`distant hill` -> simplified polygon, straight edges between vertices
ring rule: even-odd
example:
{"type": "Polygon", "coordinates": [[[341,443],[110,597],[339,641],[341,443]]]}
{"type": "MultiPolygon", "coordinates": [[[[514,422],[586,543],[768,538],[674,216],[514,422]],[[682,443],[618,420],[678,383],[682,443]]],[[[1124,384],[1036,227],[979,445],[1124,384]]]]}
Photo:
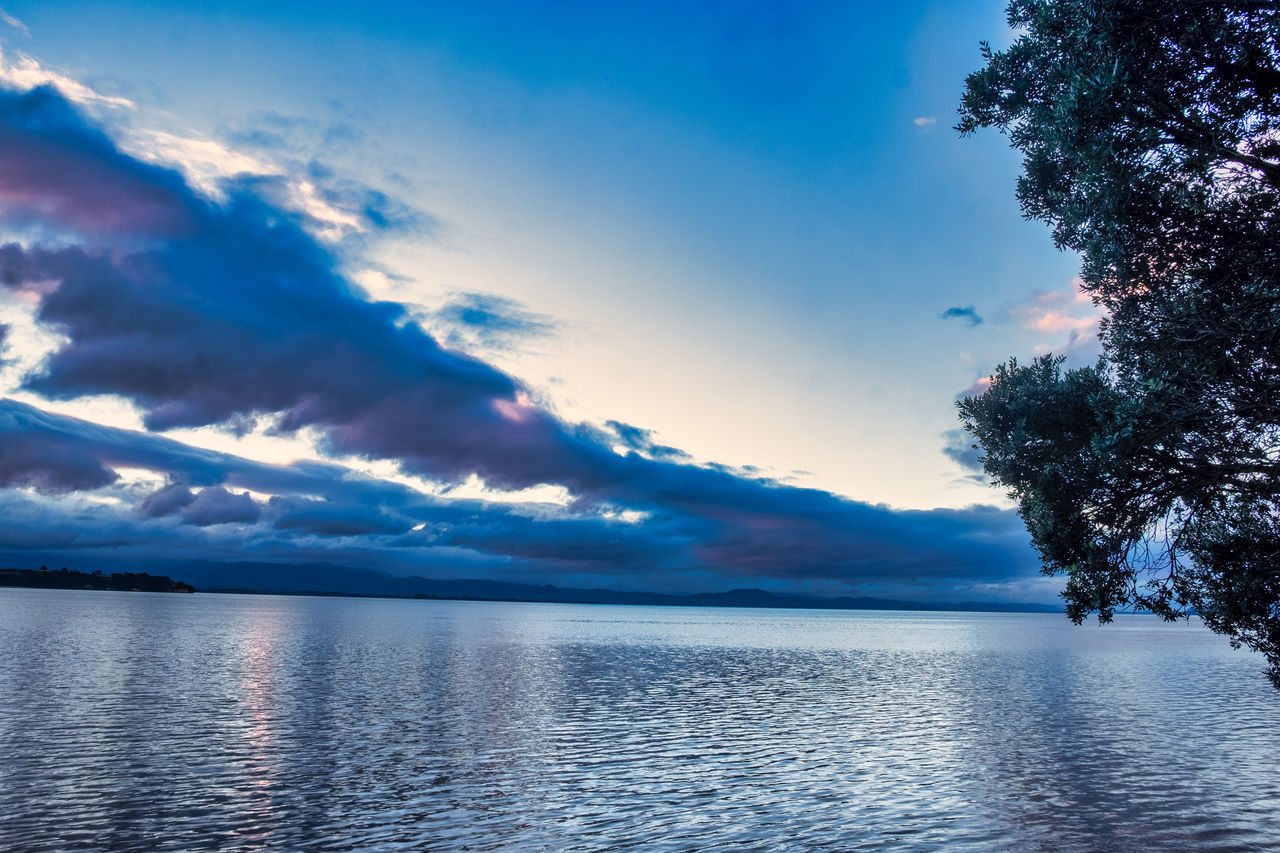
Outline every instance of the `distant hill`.
{"type": "Polygon", "coordinates": [[[145,573],[117,573],[105,575],[100,572],[90,573],[70,571],[65,568],[56,571],[9,568],[0,570],[0,587],[20,587],[50,589],[80,589],[114,591],[135,591],[185,593],[191,593],[195,591],[191,585],[165,576],[155,576],[145,573]]]}
{"type": "Polygon", "coordinates": [[[1057,612],[1059,608],[1048,605],[1005,603],[963,602],[932,603],[864,597],[839,597],[833,598],[773,593],[755,588],[741,588],[725,592],[682,595],[593,589],[560,588],[549,585],[536,586],[479,580],[433,580],[414,578],[435,589],[413,594],[415,598],[491,600],[574,603],[767,608],[806,609],[943,611],[1016,612],[1057,612]]]}
{"type": "MultiPolygon", "coordinates": [[[[860,610],[1007,612],[1060,612],[1060,606],[1001,602],[925,602],[864,597],[825,597],[775,593],[759,589],[737,589],[717,593],[675,594],[561,587],[474,579],[434,579],[417,576],[399,577],[376,571],[326,563],[288,564],[261,562],[165,561],[146,564],[152,575],[128,572],[111,575],[67,572],[76,579],[64,585],[71,588],[150,589],[146,584],[169,585],[206,592],[230,592],[532,602],[860,610]],[[183,578],[185,584],[160,576],[160,572],[183,578]]],[[[0,571],[42,576],[39,583],[17,583],[0,579],[0,585],[55,586],[68,578],[53,578],[63,572],[34,572],[14,569],[0,571]]],[[[100,562],[103,569],[120,567],[105,555],[100,562]]],[[[73,556],[50,553],[41,558],[60,561],[73,556]]],[[[18,554],[0,553],[0,560],[19,559],[18,554]]]]}
{"type": "Polygon", "coordinates": [[[368,570],[322,564],[288,565],[244,562],[240,563],[191,563],[183,565],[181,573],[203,591],[352,595],[438,599],[648,605],[934,611],[1015,612],[1060,612],[1060,608],[1053,605],[991,602],[922,602],[864,597],[831,598],[773,593],[759,589],[737,589],[725,592],[682,595],[598,589],[581,589],[474,579],[433,579],[416,576],[395,577],[368,570]]]}

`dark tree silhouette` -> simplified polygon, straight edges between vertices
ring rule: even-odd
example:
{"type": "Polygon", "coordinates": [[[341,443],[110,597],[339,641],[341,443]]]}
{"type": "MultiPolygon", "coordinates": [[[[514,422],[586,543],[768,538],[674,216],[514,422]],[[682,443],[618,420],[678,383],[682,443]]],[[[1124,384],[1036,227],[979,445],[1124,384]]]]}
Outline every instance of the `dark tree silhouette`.
{"type": "Polygon", "coordinates": [[[1065,576],[1066,613],[1077,622],[1091,612],[1106,622],[1118,608],[1138,606],[1172,619],[1196,610],[1211,628],[1266,655],[1271,679],[1280,689],[1280,58],[1280,5],[1274,2],[1184,0],[1012,0],[1007,13],[1018,38],[1003,52],[982,45],[985,66],[967,78],[957,129],[963,134],[996,127],[1025,158],[1016,192],[1026,216],[1050,223],[1056,245],[1081,253],[1083,287],[1106,312],[1102,333],[1103,356],[1095,367],[1064,371],[1059,357],[1002,365],[985,393],[959,402],[961,419],[985,451],[984,468],[1017,502],[1048,574],[1065,576]]]}

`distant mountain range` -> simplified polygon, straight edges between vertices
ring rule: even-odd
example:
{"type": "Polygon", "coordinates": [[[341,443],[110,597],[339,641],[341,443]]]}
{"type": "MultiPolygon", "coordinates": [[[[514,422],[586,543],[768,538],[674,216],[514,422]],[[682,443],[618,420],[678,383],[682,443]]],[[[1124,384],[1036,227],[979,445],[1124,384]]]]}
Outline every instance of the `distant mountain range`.
{"type": "Polygon", "coordinates": [[[759,589],[736,589],[721,593],[675,594],[572,588],[472,579],[433,579],[421,577],[395,577],[372,571],[323,564],[291,565],[246,563],[194,563],[170,567],[173,573],[205,592],[244,592],[321,595],[325,594],[439,599],[609,604],[822,609],[1008,612],[1059,612],[1061,608],[1053,605],[992,602],[924,602],[864,597],[824,597],[774,593],[759,589]]]}
{"type": "MultiPolygon", "coordinates": [[[[474,579],[433,579],[416,576],[398,577],[367,569],[322,563],[286,564],[260,562],[162,561],[140,566],[106,558],[91,566],[77,566],[81,570],[145,571],[164,574],[195,587],[198,592],[234,592],[255,593],[563,603],[868,610],[1015,612],[1061,612],[1056,605],[997,602],[924,602],[864,597],[825,597],[778,593],[752,588],[713,593],[675,594],[561,587],[474,579]]],[[[0,553],[0,565],[24,562],[17,553],[0,553]]],[[[46,559],[59,565],[72,562],[70,554],[48,555],[46,559]]]]}

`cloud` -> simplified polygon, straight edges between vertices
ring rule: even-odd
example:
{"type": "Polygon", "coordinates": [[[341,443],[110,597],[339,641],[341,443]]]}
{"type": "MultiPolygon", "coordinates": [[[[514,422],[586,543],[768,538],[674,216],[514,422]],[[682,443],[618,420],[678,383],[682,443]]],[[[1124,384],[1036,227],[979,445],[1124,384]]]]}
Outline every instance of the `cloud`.
{"type": "Polygon", "coordinates": [[[26,24],[0,7],[0,21],[23,36],[30,38],[30,33],[26,24]]]}
{"type": "Polygon", "coordinates": [[[451,348],[471,352],[493,352],[518,350],[532,342],[556,336],[560,326],[552,317],[532,312],[515,300],[488,294],[470,292],[452,294],[441,307],[420,317],[428,329],[436,333],[451,348]]]}
{"type": "Polygon", "coordinates": [[[412,520],[391,515],[377,508],[341,502],[320,500],[302,497],[277,497],[270,499],[269,511],[272,516],[272,526],[278,530],[300,530],[324,536],[355,536],[371,534],[404,534],[414,526],[412,520]]]}
{"type": "Polygon", "coordinates": [[[960,400],[966,397],[974,396],[978,396],[986,392],[992,383],[992,378],[988,376],[977,378],[970,386],[955,394],[955,399],[960,400]]]}
{"type": "Polygon", "coordinates": [[[363,476],[336,464],[305,460],[285,465],[262,463],[229,454],[197,448],[162,436],[104,426],[73,417],[51,413],[11,399],[0,399],[0,459],[22,460],[25,456],[16,449],[25,441],[48,449],[39,457],[50,461],[30,464],[33,469],[55,466],[59,457],[88,460],[111,475],[97,479],[104,485],[115,481],[115,469],[143,469],[169,478],[166,487],[226,485],[268,494],[304,494],[327,499],[342,499],[357,503],[402,506],[419,494],[405,486],[363,476]]]}
{"type": "Polygon", "coordinates": [[[983,318],[978,314],[973,306],[966,306],[962,307],[956,306],[948,308],[939,315],[941,319],[961,319],[965,321],[969,327],[974,327],[983,323],[983,318]]]}
{"type": "Polygon", "coordinates": [[[390,232],[421,237],[438,233],[444,226],[434,217],[386,193],[353,180],[338,177],[317,158],[321,154],[329,156],[365,141],[365,132],[345,121],[324,122],[270,112],[257,112],[243,125],[222,127],[222,135],[233,145],[257,150],[263,160],[202,140],[184,140],[178,151],[186,162],[201,163],[200,150],[212,144],[219,150],[211,165],[218,167],[229,158],[240,164],[259,164],[259,168],[241,169],[270,179],[260,181],[255,191],[266,199],[304,213],[319,236],[332,241],[349,240],[363,236],[390,232]]]}
{"type": "Polygon", "coordinates": [[[206,138],[183,136],[153,129],[134,131],[131,147],[149,162],[177,167],[197,189],[210,194],[216,194],[220,182],[230,177],[241,175],[277,175],[280,169],[206,138]]]}
{"type": "MultiPolygon", "coordinates": [[[[82,105],[129,109],[136,107],[132,101],[122,97],[105,95],[65,75],[46,68],[30,57],[19,53],[16,61],[10,60],[0,48],[0,85],[18,91],[24,91],[42,87],[49,87],[55,89],[68,100],[82,105]]],[[[25,32],[25,25],[6,14],[3,21],[10,26],[18,25],[19,31],[25,32]]]]}
{"type": "Polygon", "coordinates": [[[202,489],[182,511],[183,518],[186,523],[201,526],[232,523],[251,523],[257,521],[261,513],[259,507],[248,493],[233,493],[220,486],[202,489]]]}
{"type": "Polygon", "coordinates": [[[921,116],[913,119],[913,123],[918,130],[922,132],[929,132],[933,130],[936,125],[937,118],[933,116],[921,116]]]}
{"type": "Polygon", "coordinates": [[[119,477],[90,453],[75,448],[69,449],[35,435],[7,435],[4,444],[0,446],[0,487],[29,487],[43,492],[56,493],[99,488],[114,482],[119,477]]]}
{"type": "MultiPolygon", "coordinates": [[[[821,491],[775,485],[714,470],[626,457],[664,476],[665,491],[646,483],[642,514],[619,513],[613,508],[511,505],[472,500],[447,500],[320,461],[272,465],[196,448],[160,436],[102,426],[8,400],[0,401],[0,470],[9,470],[3,460],[21,460],[24,476],[9,485],[50,485],[75,515],[77,495],[90,493],[112,499],[117,515],[99,505],[92,522],[82,522],[82,542],[125,541],[143,557],[160,547],[233,549],[230,539],[192,539],[173,528],[173,520],[207,529],[235,521],[239,542],[260,554],[286,560],[305,541],[311,555],[339,548],[334,539],[361,538],[366,563],[387,548],[428,559],[462,550],[540,577],[587,573],[596,578],[686,575],[723,578],[826,579],[847,585],[894,583],[899,585],[1021,576],[1031,563],[1018,519],[984,510],[900,512],[841,499],[821,491]],[[162,486],[139,492],[126,487],[117,471],[143,469],[168,478],[162,486]],[[244,492],[272,496],[261,505],[244,492]]],[[[69,528],[56,517],[43,520],[48,537],[41,540],[32,524],[0,529],[0,547],[68,547],[69,528]]]]}
{"type": "MultiPolygon", "coordinates": [[[[0,221],[15,224],[34,223],[94,236],[163,238],[188,231],[195,225],[193,202],[179,174],[140,162],[120,152],[104,133],[88,124],[65,99],[52,88],[42,87],[21,95],[0,91],[0,198],[0,221]]],[[[11,264],[5,271],[6,276],[21,275],[11,264]]]]}
{"type": "Polygon", "coordinates": [[[1101,353],[1100,324],[1106,312],[1093,302],[1089,294],[1082,290],[1078,278],[1064,289],[1035,293],[1028,302],[1014,307],[1011,312],[1023,328],[1045,336],[1035,347],[1035,355],[1054,353],[1066,356],[1069,368],[1092,364],[1101,353]]]}
{"type": "Polygon", "coordinates": [[[256,111],[244,120],[224,128],[223,133],[230,141],[239,146],[303,157],[320,147],[328,151],[345,149],[365,142],[367,135],[363,130],[344,120],[326,121],[287,115],[274,111],[256,111]]]}
{"type": "Polygon", "coordinates": [[[674,447],[655,442],[653,431],[641,428],[614,420],[606,421],[606,427],[613,431],[620,443],[629,450],[633,450],[653,458],[668,460],[680,460],[689,458],[685,452],[674,447]]]}
{"type": "Polygon", "coordinates": [[[1049,310],[1041,313],[1033,320],[1028,322],[1027,327],[1038,331],[1054,333],[1066,330],[1077,331],[1096,328],[1097,324],[1097,318],[1072,316],[1063,312],[1049,310]]]}
{"type": "MultiPolygon", "coordinates": [[[[1094,304],[1089,294],[1081,289],[1080,280],[1076,279],[1065,287],[1057,290],[1036,292],[1025,299],[1001,310],[994,321],[1000,325],[1014,323],[1039,338],[1030,348],[1036,356],[1052,353],[1065,356],[1068,368],[1092,365],[1101,353],[1100,328],[1106,311],[1094,304]]],[[[950,307],[941,317],[968,318],[971,326],[984,321],[969,307],[950,307]]],[[[980,377],[969,387],[957,394],[957,399],[982,394],[990,384],[990,377],[980,377]]]]}
{"type": "Polygon", "coordinates": [[[614,479],[612,453],[598,444],[589,428],[561,423],[546,412],[528,405],[522,384],[492,366],[441,347],[394,303],[366,302],[340,273],[340,260],[309,235],[297,217],[261,199],[252,183],[229,187],[225,203],[215,205],[190,191],[177,173],[139,162],[117,151],[104,135],[89,128],[60,97],[48,89],[0,98],[0,136],[12,140],[0,177],[6,209],[84,234],[82,245],[60,248],[6,246],[0,258],[0,273],[9,286],[40,295],[39,320],[66,336],[67,343],[49,356],[41,374],[27,378],[27,389],[58,400],[99,393],[121,395],[142,408],[151,430],[217,424],[277,412],[282,432],[315,427],[332,452],[398,460],[410,472],[454,481],[475,473],[491,484],[508,490],[555,482],[579,491],[594,491],[614,479]],[[128,242],[151,245],[128,254],[119,249],[128,242]]]}
{"type": "Polygon", "coordinates": [[[141,515],[150,518],[155,518],[171,514],[188,506],[195,500],[195,496],[183,481],[172,481],[144,498],[138,508],[141,515]]]}
{"type": "MultiPolygon", "coordinates": [[[[1024,329],[1043,337],[1034,346],[1033,351],[1036,356],[1052,353],[1063,356],[1067,367],[1079,367],[1094,364],[1101,353],[1100,325],[1105,313],[1081,287],[1080,281],[1076,279],[1062,289],[1038,292],[1003,312],[996,319],[997,323],[1015,322],[1024,329]]],[[[985,482],[980,461],[981,451],[972,447],[971,437],[962,429],[953,429],[944,433],[943,453],[965,469],[975,472],[970,478],[978,482],[985,482]]],[[[991,384],[991,377],[981,377],[955,396],[957,400],[985,393],[991,384]]],[[[943,317],[970,318],[970,326],[983,322],[970,307],[955,307],[943,312],[943,317]]]]}
{"type": "Polygon", "coordinates": [[[943,433],[944,442],[943,453],[963,468],[969,471],[981,473],[983,469],[981,449],[974,443],[974,439],[965,429],[956,428],[943,433]]]}
{"type": "MultiPolygon", "coordinates": [[[[9,244],[0,249],[0,284],[36,301],[38,321],[58,334],[56,347],[24,381],[26,392],[61,400],[108,394],[136,405],[148,430],[244,424],[265,417],[284,435],[305,429],[325,454],[392,461],[404,472],[448,484],[478,476],[488,487],[517,491],[550,483],[569,490],[570,506],[542,511],[436,499],[395,483],[359,479],[342,467],[318,461],[275,467],[201,450],[150,434],[114,430],[8,401],[0,405],[4,438],[0,459],[0,483],[67,495],[101,493],[123,507],[96,523],[97,540],[126,537],[139,549],[238,547],[220,530],[235,522],[240,547],[280,556],[342,547],[330,541],[357,539],[369,559],[396,562],[392,553],[473,553],[486,561],[543,573],[590,572],[598,576],[686,573],[691,577],[825,579],[848,585],[1017,577],[1033,564],[1016,519],[982,510],[901,512],[758,478],[751,472],[688,464],[679,450],[656,442],[648,431],[615,421],[604,427],[563,421],[537,404],[521,382],[486,362],[444,346],[396,303],[371,301],[343,274],[350,259],[315,234],[322,218],[274,202],[276,183],[260,176],[225,176],[216,200],[197,191],[180,173],[129,157],[51,88],[24,93],[0,93],[0,202],[4,215],[65,235],[54,245],[9,244]],[[133,466],[171,479],[141,496],[126,489],[119,472],[133,466]]],[[[515,304],[469,294],[449,307],[454,323],[500,340],[542,331],[550,323],[515,304]]],[[[67,531],[54,520],[50,536],[67,531]]]]}

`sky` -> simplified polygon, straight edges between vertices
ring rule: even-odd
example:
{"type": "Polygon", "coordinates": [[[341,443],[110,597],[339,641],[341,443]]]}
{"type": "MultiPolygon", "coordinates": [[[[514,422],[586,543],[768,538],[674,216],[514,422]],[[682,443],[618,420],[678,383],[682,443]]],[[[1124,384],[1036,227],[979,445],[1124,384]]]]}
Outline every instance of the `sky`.
{"type": "Polygon", "coordinates": [[[1078,258],[1055,250],[1044,226],[1022,219],[1012,192],[1019,161],[996,133],[961,140],[952,128],[964,76],[979,65],[978,41],[1008,42],[1001,3],[498,3],[445,4],[9,2],[0,28],[0,553],[7,562],[240,560],[361,566],[391,573],[675,591],[755,587],[821,594],[1052,602],[1057,584],[1043,577],[1010,502],[983,481],[953,407],[1004,359],[1055,351],[1083,363],[1096,355],[1097,311],[1075,288],[1078,258]]]}

